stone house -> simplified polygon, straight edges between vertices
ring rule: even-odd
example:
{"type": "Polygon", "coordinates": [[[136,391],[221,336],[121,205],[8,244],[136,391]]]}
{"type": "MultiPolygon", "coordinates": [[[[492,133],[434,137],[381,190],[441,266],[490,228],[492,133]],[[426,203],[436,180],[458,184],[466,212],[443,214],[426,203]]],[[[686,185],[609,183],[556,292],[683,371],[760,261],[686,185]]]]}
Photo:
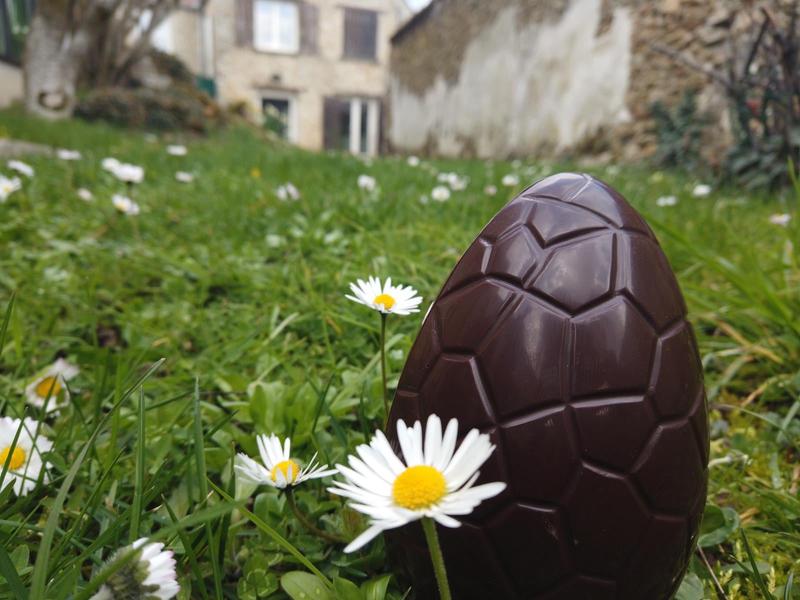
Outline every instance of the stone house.
{"type": "MultiPolygon", "coordinates": [[[[362,154],[377,154],[382,144],[391,34],[412,14],[404,0],[180,0],[179,7],[153,34],[154,45],[181,58],[200,79],[200,83],[224,105],[238,105],[258,123],[263,122],[289,141],[311,150],[332,149],[362,154]]],[[[21,55],[35,0],[0,0],[0,108],[22,98],[21,55]]]]}
{"type": "Polygon", "coordinates": [[[727,9],[746,0],[435,0],[393,35],[390,86],[390,144],[400,152],[495,157],[558,154],[599,154],[608,158],[637,159],[651,155],[656,147],[651,108],[655,101],[674,107],[689,89],[697,91],[699,109],[713,113],[720,126],[713,128],[718,144],[728,130],[725,105],[718,90],[700,74],[654,48],[658,43],[690,56],[705,67],[720,68],[726,57],[727,9]]]}
{"type": "Polygon", "coordinates": [[[312,150],[331,149],[363,154],[376,154],[381,147],[384,103],[388,86],[388,71],[391,34],[412,14],[403,0],[208,0],[204,2],[187,0],[155,33],[154,41],[157,46],[178,56],[196,73],[202,76],[221,104],[242,106],[255,121],[261,121],[291,142],[312,150]]]}

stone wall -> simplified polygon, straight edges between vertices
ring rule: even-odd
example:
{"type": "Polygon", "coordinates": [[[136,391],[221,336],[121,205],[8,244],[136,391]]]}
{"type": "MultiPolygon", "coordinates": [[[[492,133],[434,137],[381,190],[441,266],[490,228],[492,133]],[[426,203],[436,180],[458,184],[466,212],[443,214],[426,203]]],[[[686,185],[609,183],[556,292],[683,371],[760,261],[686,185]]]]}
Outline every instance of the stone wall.
{"type": "Polygon", "coordinates": [[[0,108],[4,108],[16,101],[21,101],[24,96],[22,70],[17,67],[0,61],[0,108]]]}
{"type": "Polygon", "coordinates": [[[656,142],[649,110],[656,100],[673,107],[689,88],[700,91],[699,104],[718,118],[721,133],[707,143],[710,155],[725,139],[725,106],[718,92],[703,76],[651,48],[653,43],[665,44],[691,56],[706,66],[719,67],[725,58],[725,16],[730,3],[723,0],[437,0],[394,38],[390,88],[391,108],[390,138],[396,150],[450,155],[505,156],[540,154],[591,153],[611,158],[637,159],[654,153],[656,142]]]}
{"type": "Polygon", "coordinates": [[[632,117],[631,121],[611,131],[608,137],[614,154],[629,159],[651,156],[657,147],[650,112],[653,103],[658,101],[672,108],[680,102],[687,90],[698,91],[698,110],[714,122],[704,142],[704,157],[712,164],[720,160],[731,139],[726,103],[718,87],[712,85],[704,75],[664,54],[653,50],[654,44],[667,46],[696,61],[705,67],[716,70],[723,67],[727,59],[727,17],[729,9],[740,3],[721,0],[656,0],[636,2],[633,7],[635,26],[633,30],[630,86],[626,95],[626,102],[632,117]]]}

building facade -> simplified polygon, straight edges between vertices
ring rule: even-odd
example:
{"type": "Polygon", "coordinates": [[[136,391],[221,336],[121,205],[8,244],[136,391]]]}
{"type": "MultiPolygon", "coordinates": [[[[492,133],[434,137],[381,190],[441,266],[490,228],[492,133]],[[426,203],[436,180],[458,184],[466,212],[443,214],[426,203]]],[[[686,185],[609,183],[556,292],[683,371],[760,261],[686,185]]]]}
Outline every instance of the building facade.
{"type": "Polygon", "coordinates": [[[210,0],[205,5],[187,6],[176,12],[155,32],[154,40],[157,46],[180,57],[195,72],[207,79],[221,104],[244,107],[249,115],[289,141],[307,149],[343,150],[361,154],[377,154],[381,145],[385,101],[388,85],[390,37],[411,12],[402,0],[210,0]]]}
{"type": "Polygon", "coordinates": [[[634,160],[651,155],[657,147],[651,110],[654,102],[674,107],[689,89],[698,91],[698,107],[720,119],[709,147],[726,136],[725,105],[718,90],[704,76],[654,49],[658,45],[669,46],[711,69],[722,67],[727,56],[727,6],[738,2],[723,0],[435,0],[393,36],[390,87],[390,144],[396,151],[457,156],[497,157],[564,154],[604,154],[610,158],[634,160]]]}
{"type": "MultiPolygon", "coordinates": [[[[241,107],[255,122],[262,123],[292,143],[311,150],[332,149],[372,155],[380,150],[383,138],[391,35],[412,14],[404,0],[180,0],[179,7],[153,34],[154,46],[180,57],[199,78],[202,87],[214,95],[221,104],[241,107]]],[[[35,0],[0,0],[0,108],[22,98],[23,84],[20,66],[25,37],[35,0]]],[[[142,26],[146,28],[147,20],[143,14],[142,26]]]]}

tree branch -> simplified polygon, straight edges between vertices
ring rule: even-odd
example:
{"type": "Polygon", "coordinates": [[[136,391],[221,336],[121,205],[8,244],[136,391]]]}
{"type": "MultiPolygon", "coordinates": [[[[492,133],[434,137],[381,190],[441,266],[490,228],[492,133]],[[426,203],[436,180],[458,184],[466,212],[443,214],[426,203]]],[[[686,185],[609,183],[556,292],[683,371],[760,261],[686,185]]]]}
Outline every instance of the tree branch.
{"type": "Polygon", "coordinates": [[[666,45],[656,42],[649,42],[648,45],[653,51],[669,57],[679,63],[687,67],[704,75],[710,79],[717,82],[730,91],[734,91],[735,87],[733,82],[716,71],[701,64],[692,58],[666,45]]]}

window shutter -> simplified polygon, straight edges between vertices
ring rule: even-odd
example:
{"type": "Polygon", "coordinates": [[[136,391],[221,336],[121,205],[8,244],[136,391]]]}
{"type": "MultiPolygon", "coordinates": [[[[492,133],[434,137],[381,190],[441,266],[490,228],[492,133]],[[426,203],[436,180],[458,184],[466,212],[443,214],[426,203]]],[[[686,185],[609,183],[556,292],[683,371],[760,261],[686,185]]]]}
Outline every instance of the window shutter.
{"type": "Polygon", "coordinates": [[[254,0],[236,0],[236,43],[240,46],[252,46],[253,42],[253,16],[254,8],[253,4],[254,0]]]}
{"type": "Polygon", "coordinates": [[[318,54],[319,10],[317,6],[305,1],[300,3],[301,51],[304,54],[312,54],[318,54]]]}

